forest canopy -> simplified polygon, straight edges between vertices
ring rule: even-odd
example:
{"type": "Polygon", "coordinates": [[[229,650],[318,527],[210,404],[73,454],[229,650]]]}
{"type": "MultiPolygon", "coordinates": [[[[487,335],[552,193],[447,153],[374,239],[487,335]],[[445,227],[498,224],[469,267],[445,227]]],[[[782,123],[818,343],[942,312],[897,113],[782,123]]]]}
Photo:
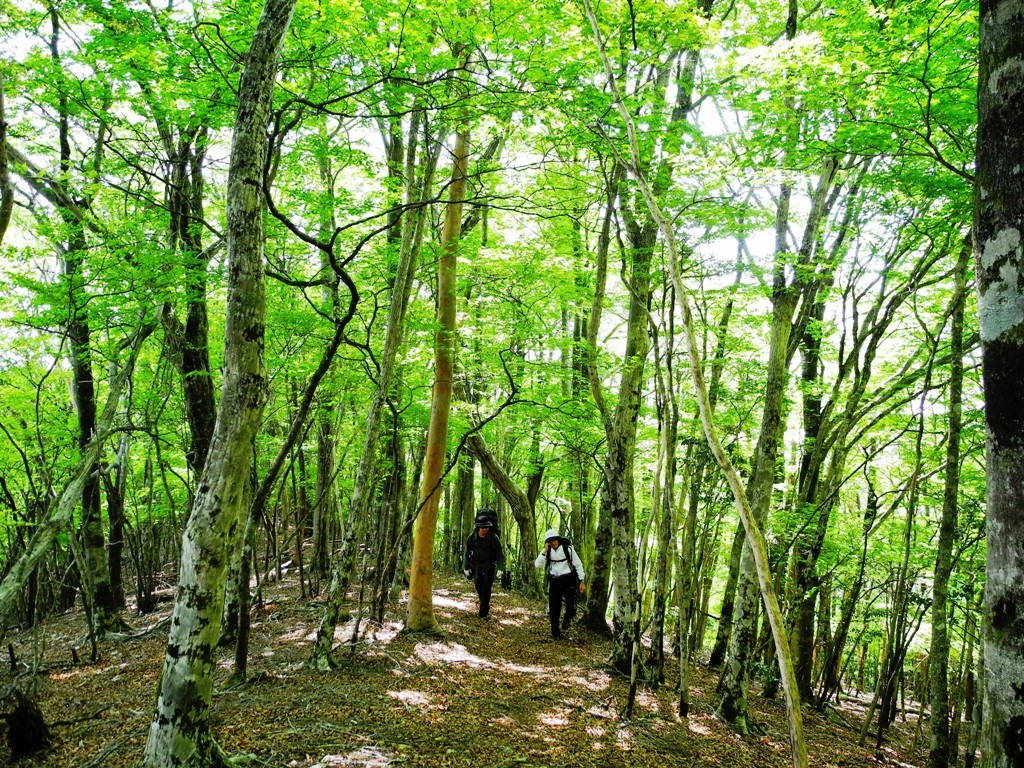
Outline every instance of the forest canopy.
{"type": "MultiPolygon", "coordinates": [[[[10,629],[83,604],[94,642],[123,630],[126,613],[153,611],[169,583],[179,583],[174,626],[185,626],[186,592],[210,591],[172,646],[201,666],[198,642],[238,646],[236,673],[244,678],[250,594],[272,563],[296,562],[304,595],[325,606],[309,665],[331,670],[335,627],[354,600],[379,619],[394,600],[408,600],[407,629],[433,632],[432,575],[458,573],[477,510],[494,509],[507,557],[506,586],[539,597],[547,586],[533,566],[547,528],[570,536],[588,574],[581,624],[612,639],[609,665],[641,685],[676,685],[684,718],[693,663],[722,669],[720,716],[745,734],[750,680],[791,702],[793,764],[800,765],[799,702],[825,706],[855,686],[875,692],[868,720],[880,745],[906,691],[928,707],[932,766],[949,765],[976,734],[975,702],[986,557],[986,434],[974,248],[979,37],[979,9],[961,0],[923,0],[909,6],[856,0],[631,2],[294,0],[148,3],[10,0],[0,12],[0,558],[0,617],[10,629]],[[666,657],[679,658],[678,680],[665,678],[666,657]]],[[[205,713],[184,729],[210,762],[217,750],[205,713]]],[[[161,756],[156,715],[145,764],[163,765],[161,756]]],[[[170,651],[157,711],[174,698],[170,651]]]]}

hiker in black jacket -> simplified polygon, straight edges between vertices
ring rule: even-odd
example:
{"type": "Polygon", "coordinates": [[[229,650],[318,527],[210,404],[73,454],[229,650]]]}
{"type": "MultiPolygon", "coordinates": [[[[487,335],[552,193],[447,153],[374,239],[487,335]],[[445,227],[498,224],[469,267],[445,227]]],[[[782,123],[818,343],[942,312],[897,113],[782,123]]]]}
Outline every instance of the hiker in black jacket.
{"type": "Polygon", "coordinates": [[[581,561],[568,539],[560,537],[557,530],[549,529],[545,535],[545,545],[534,563],[536,568],[544,567],[547,576],[549,593],[548,608],[552,637],[560,640],[563,636],[562,632],[567,629],[575,615],[578,595],[583,594],[585,590],[585,572],[581,561]],[[560,622],[560,616],[563,602],[565,606],[565,612],[560,622]]]}
{"type": "Polygon", "coordinates": [[[479,617],[488,618],[492,588],[495,578],[500,579],[504,571],[505,559],[502,545],[497,530],[495,513],[491,510],[481,510],[476,517],[474,530],[467,539],[463,562],[463,567],[466,577],[473,580],[479,599],[479,617]]]}

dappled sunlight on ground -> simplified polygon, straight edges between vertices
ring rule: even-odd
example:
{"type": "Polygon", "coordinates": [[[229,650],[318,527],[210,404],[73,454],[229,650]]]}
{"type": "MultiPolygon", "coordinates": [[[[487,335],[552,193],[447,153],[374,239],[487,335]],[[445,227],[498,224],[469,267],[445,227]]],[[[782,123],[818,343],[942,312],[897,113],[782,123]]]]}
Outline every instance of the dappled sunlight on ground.
{"type": "MultiPolygon", "coordinates": [[[[345,755],[326,755],[309,768],[385,768],[392,765],[392,760],[386,756],[378,749],[371,747],[364,747],[345,755]]],[[[293,761],[289,764],[289,768],[297,768],[302,764],[297,761],[293,761]]]]}
{"type": "Polygon", "coordinates": [[[433,604],[435,608],[451,608],[463,611],[467,611],[474,607],[475,603],[475,595],[469,596],[464,594],[452,593],[446,590],[436,589],[433,594],[433,604]]]}
{"type": "Polygon", "coordinates": [[[468,663],[481,666],[493,666],[492,662],[470,653],[464,645],[452,643],[418,643],[414,650],[414,655],[426,663],[442,663],[455,664],[468,663]]]}
{"type": "Polygon", "coordinates": [[[635,738],[631,726],[620,726],[616,733],[616,746],[620,749],[624,751],[632,750],[635,743],[635,738]]]}
{"type": "Polygon", "coordinates": [[[496,665],[501,670],[520,674],[524,674],[540,676],[547,676],[550,672],[549,668],[537,666],[527,666],[519,665],[503,660],[497,660],[496,665]]]}
{"type": "Polygon", "coordinates": [[[542,725],[549,726],[559,726],[563,727],[569,725],[569,715],[571,710],[564,708],[558,708],[552,711],[538,713],[537,718],[542,725]]]}
{"type": "Polygon", "coordinates": [[[431,702],[433,697],[420,691],[408,690],[390,691],[386,695],[406,705],[407,709],[411,708],[428,709],[443,709],[442,705],[431,702]]]}
{"type": "Polygon", "coordinates": [[[402,622],[392,621],[386,621],[382,624],[373,623],[370,634],[373,640],[384,644],[389,643],[397,637],[403,628],[402,622]]]}
{"type": "Polygon", "coordinates": [[[710,718],[691,716],[688,717],[687,724],[688,730],[693,733],[703,736],[711,736],[713,733],[712,728],[708,726],[708,721],[710,718]]]}
{"type": "MultiPolygon", "coordinates": [[[[255,608],[247,684],[230,687],[232,648],[218,650],[217,686],[213,704],[217,739],[231,755],[249,756],[251,765],[266,768],[711,768],[789,768],[786,716],[781,705],[751,695],[752,716],[762,730],[744,739],[713,716],[716,674],[699,664],[692,676],[690,718],[677,717],[676,661],[667,660],[665,686],[638,689],[632,721],[621,721],[630,682],[606,667],[611,641],[574,624],[564,640],[552,641],[543,601],[510,592],[496,593],[489,621],[476,618],[477,600],[472,584],[459,578],[438,577],[434,594],[435,614],[443,629],[439,636],[404,632],[405,605],[390,605],[384,623],[360,617],[358,643],[351,643],[358,607],[337,629],[333,671],[316,673],[305,666],[321,618],[322,604],[303,599],[290,577],[273,585],[267,608],[255,608]]],[[[22,768],[65,768],[72,765],[135,768],[142,753],[167,640],[164,629],[145,637],[100,646],[100,662],[67,662],[67,645],[83,634],[81,614],[53,621],[65,639],[49,636],[39,705],[51,723],[69,711],[103,710],[81,722],[56,726],[57,747],[22,768]]],[[[808,713],[810,765],[819,768],[872,768],[874,751],[852,747],[866,701],[844,701],[828,718],[808,713]]],[[[10,633],[20,658],[27,658],[36,639],[27,633],[10,633]]],[[[884,752],[889,765],[908,765],[907,746],[884,752]]],[[[913,718],[901,730],[912,737],[913,718]]]]}
{"type": "Polygon", "coordinates": [[[603,691],[609,688],[611,681],[611,676],[606,672],[594,670],[594,671],[585,672],[576,667],[572,667],[562,671],[571,673],[565,678],[574,686],[583,688],[590,691],[597,692],[603,691]]]}
{"type": "Polygon", "coordinates": [[[299,624],[292,629],[277,636],[277,641],[279,644],[298,645],[306,645],[314,641],[317,633],[317,629],[308,627],[304,624],[299,624]]]}

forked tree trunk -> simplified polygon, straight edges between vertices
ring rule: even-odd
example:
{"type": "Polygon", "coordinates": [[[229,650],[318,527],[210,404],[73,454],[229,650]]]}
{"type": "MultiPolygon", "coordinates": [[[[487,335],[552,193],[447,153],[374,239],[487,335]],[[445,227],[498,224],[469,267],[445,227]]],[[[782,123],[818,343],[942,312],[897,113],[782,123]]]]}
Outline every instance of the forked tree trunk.
{"type": "Polygon", "coordinates": [[[184,536],[178,587],[158,696],[142,762],[143,768],[218,768],[226,761],[212,734],[210,710],[222,615],[229,543],[236,541],[250,465],[251,447],[267,397],[268,385],[263,356],[265,293],[263,265],[263,174],[267,151],[266,132],[269,121],[278,59],[295,7],[295,0],[268,0],[263,10],[241,76],[228,176],[227,207],[228,279],[223,387],[211,448],[184,536]]]}
{"type": "Polygon", "coordinates": [[[1024,762],[1024,657],[1021,653],[1021,639],[1024,635],[1024,399],[1024,301],[1021,288],[1024,270],[1024,133],[1020,129],[1020,116],[1024,108],[1024,0],[982,0],[980,7],[980,52],[974,229],[974,250],[978,265],[979,314],[987,431],[987,551],[984,618],[984,695],[981,748],[985,768],[1019,768],[1024,762]]]}
{"type": "Polygon", "coordinates": [[[453,156],[453,167],[438,267],[438,294],[437,327],[435,339],[435,374],[426,449],[421,480],[420,511],[415,521],[406,630],[413,632],[433,632],[439,628],[433,613],[432,590],[434,537],[441,493],[452,392],[456,343],[456,267],[468,162],[469,128],[463,125],[457,132],[453,156]]]}

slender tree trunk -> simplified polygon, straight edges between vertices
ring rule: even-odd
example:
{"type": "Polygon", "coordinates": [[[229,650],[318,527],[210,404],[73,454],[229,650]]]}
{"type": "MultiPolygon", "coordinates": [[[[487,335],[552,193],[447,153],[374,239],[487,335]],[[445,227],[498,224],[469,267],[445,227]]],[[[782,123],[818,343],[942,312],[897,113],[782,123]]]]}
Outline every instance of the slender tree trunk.
{"type": "MultiPolygon", "coordinates": [[[[606,186],[605,212],[594,258],[596,263],[594,292],[589,320],[587,326],[585,370],[589,381],[591,394],[607,435],[611,428],[611,418],[604,400],[603,387],[597,366],[597,335],[600,325],[607,279],[607,265],[611,239],[611,227],[621,177],[624,172],[617,163],[606,186]]],[[[610,591],[611,549],[611,527],[610,510],[599,504],[593,541],[591,568],[588,572],[589,580],[586,608],[579,622],[593,632],[606,636],[610,634],[606,616],[610,591]]]]}
{"type": "Polygon", "coordinates": [[[11,183],[7,147],[7,127],[4,97],[5,83],[2,73],[0,73],[0,245],[2,245],[10,220],[13,209],[13,187],[11,183]]]}
{"type": "Polygon", "coordinates": [[[652,599],[651,644],[645,671],[648,682],[656,686],[664,682],[664,663],[665,659],[664,638],[666,607],[668,600],[671,563],[675,560],[673,538],[675,517],[676,443],[679,416],[673,390],[674,384],[671,374],[671,342],[668,342],[668,353],[665,359],[665,369],[662,373],[660,359],[656,365],[661,404],[659,421],[664,469],[664,487],[660,495],[660,507],[657,511],[657,547],[654,570],[654,591],[652,599]]]}
{"type": "Polygon", "coordinates": [[[434,536],[441,492],[452,391],[457,328],[456,323],[456,265],[460,234],[463,203],[465,195],[469,145],[469,130],[464,126],[457,131],[453,159],[453,168],[438,268],[438,293],[437,330],[435,340],[435,376],[425,458],[421,482],[420,511],[415,521],[406,630],[414,632],[436,632],[439,627],[433,613],[432,592],[434,536]]]}
{"type": "Polygon", "coordinates": [[[317,417],[317,461],[316,490],[314,496],[312,527],[312,545],[309,568],[317,576],[327,575],[330,546],[329,530],[331,521],[337,517],[338,509],[335,481],[337,459],[333,434],[336,415],[332,410],[322,410],[317,417]]]}
{"type": "Polygon", "coordinates": [[[720,668],[725,660],[731,640],[735,614],[735,603],[739,580],[740,566],[745,539],[742,521],[737,526],[730,551],[729,568],[723,598],[716,638],[709,659],[709,667],[714,668],[720,668]]]}
{"type": "Polygon", "coordinates": [[[631,221],[628,225],[630,246],[630,302],[618,400],[608,437],[601,498],[601,504],[610,520],[613,593],[613,642],[610,659],[611,666],[625,674],[631,674],[634,613],[637,609],[636,549],[633,470],[639,412],[642,402],[642,391],[646,358],[651,345],[648,329],[648,303],[651,295],[650,274],[652,256],[658,229],[650,221],[643,226],[631,221]]]}
{"type": "Polygon", "coordinates": [[[1024,307],[1021,297],[1021,275],[1024,270],[1024,173],[1024,134],[1018,124],[1024,108],[1024,0],[983,0],[980,7],[980,52],[974,231],[974,251],[978,266],[979,318],[983,355],[983,375],[987,432],[987,551],[984,618],[984,688],[981,748],[985,768],[1018,768],[1024,764],[1024,657],[1020,651],[1024,628],[1024,412],[1024,307]]]}
{"type": "Polygon", "coordinates": [[[950,341],[950,372],[948,388],[948,416],[943,503],[937,544],[935,571],[933,582],[931,623],[932,629],[929,657],[930,675],[930,735],[929,768],[945,768],[956,761],[956,751],[950,751],[950,733],[948,687],[948,671],[950,643],[948,621],[949,580],[952,569],[953,548],[957,524],[963,372],[963,334],[968,248],[965,243],[957,262],[950,341]]]}
{"type": "Polygon", "coordinates": [[[125,510],[125,487],[128,470],[128,451],[130,442],[128,435],[123,435],[117,451],[115,462],[102,474],[107,502],[109,541],[107,554],[110,577],[111,593],[119,608],[122,609],[126,606],[123,581],[123,565],[124,539],[126,521],[125,510]]]}
{"type": "MultiPolygon", "coordinates": [[[[95,385],[92,367],[91,329],[87,306],[89,302],[84,259],[89,245],[81,212],[63,203],[58,205],[58,211],[68,230],[69,236],[61,257],[67,312],[65,323],[73,379],[72,391],[78,426],[77,446],[83,456],[96,431],[97,407],[95,385]]],[[[81,548],[79,563],[85,599],[92,602],[87,607],[95,635],[101,636],[124,628],[117,601],[111,588],[102,517],[100,473],[93,473],[86,478],[82,491],[79,533],[81,548]]],[[[62,93],[59,98],[58,115],[60,182],[63,199],[69,201],[75,196],[69,186],[72,161],[70,114],[67,96],[62,93]]],[[[51,59],[58,67],[63,66],[59,45],[60,22],[56,7],[50,7],[52,32],[50,42],[51,59]]],[[[93,168],[99,172],[105,127],[101,120],[93,168]]],[[[92,202],[88,196],[74,204],[77,209],[87,210],[92,202]]]]}
{"type": "Polygon", "coordinates": [[[266,137],[279,55],[295,8],[295,0],[267,0],[246,58],[238,92],[238,106],[229,165],[227,203],[228,273],[227,316],[223,388],[211,449],[184,537],[179,582],[158,697],[142,762],[143,768],[219,767],[227,763],[213,737],[210,710],[223,605],[228,543],[235,540],[249,471],[251,447],[267,397],[268,384],[263,358],[265,295],[263,264],[263,174],[267,151],[266,137]]]}

